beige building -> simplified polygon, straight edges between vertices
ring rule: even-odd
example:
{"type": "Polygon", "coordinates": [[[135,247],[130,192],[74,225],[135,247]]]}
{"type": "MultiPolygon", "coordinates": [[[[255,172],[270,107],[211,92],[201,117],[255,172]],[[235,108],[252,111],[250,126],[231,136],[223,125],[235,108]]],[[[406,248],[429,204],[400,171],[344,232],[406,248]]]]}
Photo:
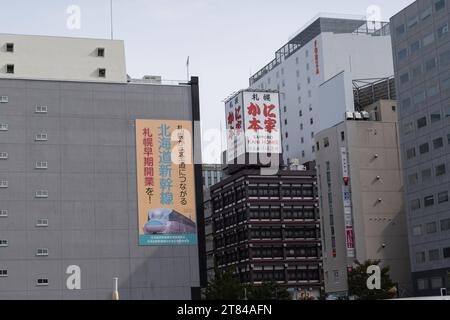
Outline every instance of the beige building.
{"type": "Polygon", "coordinates": [[[62,80],[66,81],[91,82],[127,83],[124,42],[120,40],[94,39],[42,36],[0,34],[0,76],[4,79],[62,80]]]}
{"type": "Polygon", "coordinates": [[[399,283],[400,294],[407,294],[410,289],[410,269],[407,231],[403,200],[403,185],[399,151],[396,102],[392,100],[381,100],[365,108],[365,112],[347,113],[344,121],[317,134],[315,138],[320,201],[325,288],[328,294],[347,295],[347,273],[356,260],[363,262],[369,259],[381,260],[381,264],[391,266],[390,275],[394,282],[399,283]]]}

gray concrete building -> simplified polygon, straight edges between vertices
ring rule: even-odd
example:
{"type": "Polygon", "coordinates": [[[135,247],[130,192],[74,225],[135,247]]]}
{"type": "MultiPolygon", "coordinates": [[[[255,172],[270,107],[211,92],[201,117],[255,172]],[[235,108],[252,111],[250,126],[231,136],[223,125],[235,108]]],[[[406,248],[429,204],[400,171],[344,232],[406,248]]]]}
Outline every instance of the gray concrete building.
{"type": "Polygon", "coordinates": [[[397,284],[400,296],[412,295],[410,275],[406,219],[403,202],[403,186],[397,129],[396,102],[391,100],[380,100],[375,103],[365,107],[366,113],[349,113],[346,120],[328,129],[321,131],[316,135],[319,200],[320,205],[325,289],[328,294],[337,297],[344,297],[348,295],[348,271],[353,268],[355,259],[362,263],[368,260],[380,260],[380,266],[389,266],[391,279],[397,284]]]}
{"type": "MultiPolygon", "coordinates": [[[[113,290],[113,278],[118,276],[120,299],[190,299],[200,297],[201,275],[204,248],[203,237],[203,216],[201,206],[197,206],[199,245],[138,246],[138,227],[135,119],[199,120],[198,101],[198,79],[176,85],[150,84],[145,81],[135,82],[127,79],[124,68],[123,41],[117,41],[47,37],[0,37],[0,155],[0,299],[111,299],[113,290]],[[81,64],[80,69],[68,67],[66,73],[49,69],[41,70],[38,60],[32,67],[26,57],[32,51],[41,51],[59,47],[62,55],[67,50],[78,48],[77,58],[61,57],[57,64],[64,68],[66,62],[81,64]],[[81,273],[81,290],[69,290],[68,266],[79,266],[81,273]],[[10,72],[21,71],[12,78],[10,72]],[[111,73],[108,66],[115,70],[111,73]]],[[[196,166],[197,204],[202,204],[201,167],[196,166]]]]}
{"type": "Polygon", "coordinates": [[[450,3],[446,0],[418,0],[391,18],[393,51],[399,107],[399,119],[401,152],[405,185],[405,205],[407,214],[413,284],[417,295],[439,295],[441,288],[450,288],[450,205],[449,200],[450,128],[448,120],[450,116],[450,47],[449,22],[450,3]]]}

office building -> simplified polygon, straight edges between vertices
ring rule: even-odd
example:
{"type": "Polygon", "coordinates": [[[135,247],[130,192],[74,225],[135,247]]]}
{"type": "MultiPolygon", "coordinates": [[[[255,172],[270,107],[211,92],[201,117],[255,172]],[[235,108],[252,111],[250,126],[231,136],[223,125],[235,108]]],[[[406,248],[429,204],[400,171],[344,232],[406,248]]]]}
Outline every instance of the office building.
{"type": "MultiPolygon", "coordinates": [[[[387,88],[392,84],[392,79],[384,79],[358,87],[349,103],[355,102],[355,107],[363,112],[349,112],[341,115],[343,121],[336,125],[320,132],[316,135],[318,182],[320,203],[325,289],[329,295],[337,297],[348,297],[348,271],[352,269],[356,260],[362,263],[368,260],[380,260],[382,266],[389,266],[391,279],[398,284],[398,295],[403,296],[412,296],[410,274],[406,220],[403,199],[403,184],[397,128],[397,103],[393,100],[378,100],[372,103],[379,96],[387,96],[393,93],[387,88]]],[[[341,85],[338,77],[330,87],[341,85]]],[[[344,101],[336,100],[335,103],[345,105],[344,101]]]]}
{"type": "Polygon", "coordinates": [[[295,294],[319,298],[323,290],[322,261],[322,253],[320,239],[320,229],[315,170],[279,170],[275,175],[262,175],[260,170],[254,167],[242,167],[219,183],[211,187],[213,255],[219,269],[223,271],[231,269],[237,274],[242,283],[258,285],[264,282],[274,281],[290,290],[295,294]]]}
{"type": "Polygon", "coordinates": [[[440,288],[450,288],[450,205],[449,201],[450,127],[448,120],[450,116],[450,54],[449,17],[450,3],[445,0],[421,0],[415,2],[391,18],[392,42],[399,107],[400,144],[405,188],[405,206],[407,214],[412,276],[416,295],[440,295],[440,288]]]}
{"type": "Polygon", "coordinates": [[[215,184],[221,181],[223,177],[222,169],[222,165],[220,164],[204,164],[202,167],[203,182],[203,186],[205,189],[210,187],[215,184]]]}
{"type": "MultiPolygon", "coordinates": [[[[289,159],[299,159],[302,164],[315,159],[315,151],[314,135],[320,131],[333,126],[340,122],[342,115],[346,110],[335,104],[327,104],[327,109],[322,109],[320,100],[328,97],[319,94],[319,89],[321,85],[343,71],[345,71],[350,79],[360,79],[388,77],[393,75],[392,54],[389,24],[382,22],[367,22],[364,17],[346,16],[320,14],[298,32],[281,48],[275,54],[275,58],[250,78],[250,87],[254,89],[272,89],[280,92],[280,101],[283,142],[283,151],[285,163],[289,163],[289,159]]],[[[339,95],[352,95],[352,87],[340,88],[339,95]]]]}
{"type": "MultiPolygon", "coordinates": [[[[152,187],[164,170],[170,176],[170,167],[153,167],[160,158],[145,158],[145,167],[143,155],[157,150],[158,137],[152,137],[152,130],[159,129],[165,140],[173,123],[188,127],[199,118],[198,79],[193,77],[190,82],[171,85],[144,80],[134,81],[126,75],[123,41],[15,35],[0,35],[0,155],[0,299],[112,299],[114,278],[119,277],[119,299],[190,299],[200,297],[200,286],[207,284],[200,274],[205,271],[204,260],[201,167],[196,165],[194,182],[190,165],[180,166],[190,172],[183,188],[183,197],[192,202],[189,197],[196,196],[197,208],[190,212],[190,220],[180,218],[184,211],[171,212],[170,217],[177,217],[190,226],[189,245],[184,242],[164,242],[157,230],[150,233],[152,223],[141,225],[140,209],[150,201],[159,208],[160,194],[152,196],[152,187]],[[145,168],[145,188],[140,183],[145,168]],[[138,125],[144,125],[144,130],[136,132],[138,125]],[[198,242],[195,233],[195,223],[198,227],[198,242]]],[[[167,193],[161,195],[161,213],[171,201],[167,196],[171,187],[166,185],[167,193]]],[[[144,211],[144,219],[155,219],[157,213],[144,211]]],[[[171,195],[178,200],[178,190],[171,195]]]]}

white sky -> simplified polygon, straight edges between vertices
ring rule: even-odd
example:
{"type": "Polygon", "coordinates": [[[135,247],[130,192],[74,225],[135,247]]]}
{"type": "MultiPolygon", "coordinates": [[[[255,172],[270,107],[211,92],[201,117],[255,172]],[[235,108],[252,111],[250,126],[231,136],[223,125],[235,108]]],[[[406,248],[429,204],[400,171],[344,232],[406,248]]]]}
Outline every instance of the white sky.
{"type": "MultiPolygon", "coordinates": [[[[125,40],[128,74],[135,79],[147,74],[160,75],[167,80],[186,80],[186,58],[190,56],[191,75],[200,76],[200,88],[203,132],[212,128],[219,129],[220,123],[224,123],[224,108],[222,100],[232,92],[247,87],[250,73],[254,73],[274,58],[274,52],[286,43],[289,37],[318,13],[324,12],[366,15],[369,7],[376,5],[380,10],[381,20],[388,21],[391,16],[413,2],[413,0],[318,0],[314,1],[291,0],[114,0],[114,20],[115,38],[125,40]]],[[[42,35],[106,38],[110,37],[109,0],[13,0],[1,0],[2,16],[0,20],[0,33],[36,34],[42,35]],[[81,9],[81,30],[70,30],[65,26],[68,16],[66,12],[68,5],[78,5],[81,9]]],[[[211,162],[215,159],[204,153],[204,162],[211,162]]]]}

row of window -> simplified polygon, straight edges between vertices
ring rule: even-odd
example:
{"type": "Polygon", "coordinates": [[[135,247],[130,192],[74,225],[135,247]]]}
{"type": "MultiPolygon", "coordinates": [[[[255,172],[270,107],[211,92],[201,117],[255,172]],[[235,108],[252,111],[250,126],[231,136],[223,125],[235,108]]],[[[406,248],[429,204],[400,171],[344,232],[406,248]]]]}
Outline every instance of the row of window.
{"type": "Polygon", "coordinates": [[[438,249],[433,249],[426,252],[425,251],[417,252],[415,257],[416,263],[421,264],[426,263],[427,261],[431,262],[440,260],[441,258],[441,250],[442,252],[442,256],[445,260],[450,258],[450,247],[446,247],[448,248],[443,248],[442,250],[438,249]]]}
{"type": "MultiPolygon", "coordinates": [[[[439,86],[442,91],[448,91],[450,88],[450,77],[441,81],[441,85],[437,84],[431,86],[425,90],[416,93],[411,97],[409,97],[403,100],[401,105],[403,114],[407,114],[412,105],[416,105],[422,108],[424,103],[429,100],[435,97],[439,94],[439,86]]],[[[430,122],[433,123],[441,120],[441,111],[437,109],[434,115],[434,119],[430,118],[430,122]]],[[[444,115],[446,118],[450,116],[450,106],[446,106],[445,109],[444,115]]],[[[418,124],[418,129],[425,127],[427,124],[427,119],[426,116],[421,125],[418,124]]],[[[450,49],[448,52],[450,60],[450,49]]]]}
{"type": "Polygon", "coordinates": [[[408,29],[408,31],[415,29],[416,25],[417,27],[419,23],[419,21],[424,21],[431,17],[433,13],[433,6],[435,12],[438,12],[445,8],[445,0],[438,0],[434,2],[434,5],[430,5],[419,14],[411,17],[407,20],[406,24],[401,24],[396,27],[396,31],[397,35],[401,35],[405,33],[408,29]]]}
{"type": "MultiPolygon", "coordinates": [[[[432,168],[426,168],[428,169],[421,170],[420,175],[421,180],[420,181],[422,184],[431,182],[432,180],[433,173],[432,168]]],[[[408,182],[408,186],[415,186],[419,184],[419,174],[420,173],[416,172],[415,173],[408,175],[407,182],[408,182]]],[[[442,164],[440,165],[435,166],[434,171],[435,177],[440,177],[446,174],[446,164],[442,164]]]]}
{"type": "MultiPolygon", "coordinates": [[[[406,149],[406,156],[407,160],[411,160],[417,157],[417,150],[420,155],[424,155],[428,154],[431,150],[432,149],[435,151],[441,150],[444,146],[444,144],[450,144],[450,134],[448,134],[445,143],[443,137],[439,137],[434,139],[430,142],[426,142],[419,145],[418,148],[414,147],[406,149]]],[[[440,173],[445,175],[445,164],[441,165],[443,166],[438,166],[444,171],[440,173]]]]}
{"type": "MultiPolygon", "coordinates": [[[[49,279],[47,278],[40,278],[36,280],[36,286],[48,286],[49,284],[49,279]]],[[[0,269],[0,278],[3,278],[8,277],[8,270],[6,269],[0,269]]]]}
{"type": "MultiPolygon", "coordinates": [[[[441,120],[442,117],[440,109],[437,109],[430,112],[429,116],[423,116],[416,120],[416,123],[412,122],[405,123],[403,127],[403,132],[406,136],[414,132],[415,126],[414,127],[415,123],[418,130],[424,128],[430,124],[430,125],[435,123],[441,120]]],[[[449,118],[450,116],[450,106],[446,106],[444,114],[445,118],[449,118]]]]}
{"type": "Polygon", "coordinates": [[[448,191],[443,191],[445,192],[441,192],[436,195],[430,195],[426,196],[422,199],[415,199],[410,201],[410,207],[412,211],[416,211],[422,208],[422,204],[424,208],[428,208],[433,206],[436,204],[441,204],[449,202],[449,195],[448,191]]]}
{"type": "MultiPolygon", "coordinates": [[[[47,190],[37,190],[35,193],[35,198],[48,198],[49,194],[49,191],[47,190]]],[[[5,180],[0,180],[0,188],[1,188],[5,189],[9,187],[9,181],[5,180]]]]}
{"type": "MultiPolygon", "coordinates": [[[[39,161],[35,163],[35,169],[39,169],[40,170],[44,169],[48,169],[48,162],[43,161],[39,161]]],[[[8,160],[9,158],[9,154],[6,152],[0,152],[0,160],[8,160]]]]}
{"type": "MultiPolygon", "coordinates": [[[[426,224],[414,226],[413,229],[413,235],[416,236],[421,236],[425,234],[433,234],[438,232],[438,223],[436,222],[431,222],[426,224]]],[[[440,231],[445,232],[450,230],[450,219],[445,219],[440,221],[440,231]]]]}

